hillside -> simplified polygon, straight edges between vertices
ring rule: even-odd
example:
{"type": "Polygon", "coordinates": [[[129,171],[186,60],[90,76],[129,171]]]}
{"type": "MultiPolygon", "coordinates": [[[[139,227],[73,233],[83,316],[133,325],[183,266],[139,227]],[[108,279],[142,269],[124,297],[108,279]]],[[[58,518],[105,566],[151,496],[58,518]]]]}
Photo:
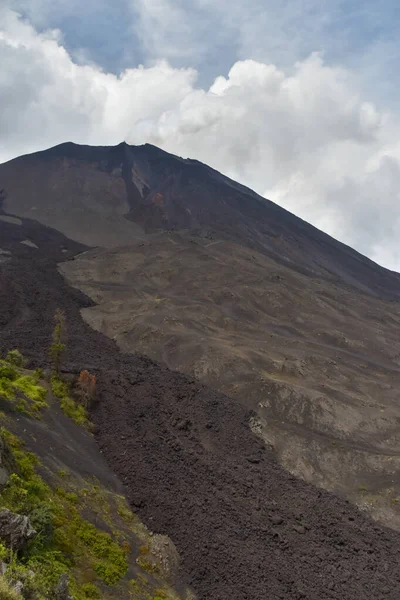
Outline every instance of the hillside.
{"type": "Polygon", "coordinates": [[[181,558],[176,590],[191,587],[199,600],[326,599],[398,600],[400,589],[400,533],[374,522],[345,499],[313,486],[312,481],[345,495],[394,528],[398,525],[398,410],[396,400],[398,380],[398,276],[378,266],[277,207],[195,161],[182,161],[152,147],[80,148],[69,144],[0,166],[3,214],[0,218],[0,352],[17,347],[30,361],[29,368],[46,367],[55,309],[63,309],[68,327],[67,353],[61,373],[65,378],[87,369],[97,377],[97,400],[90,410],[98,448],[90,447],[96,471],[107,461],[111,486],[121,486],[134,512],[153,532],[169,535],[181,558]],[[105,183],[114,191],[113,177],[122,179],[116,215],[113,198],[102,194],[105,183]],[[134,164],[138,194],[130,188],[134,164]],[[286,245],[284,257],[272,247],[275,243],[286,245]],[[306,480],[296,478],[280,465],[277,459],[306,480]],[[121,151],[130,161],[121,162],[121,151]]]}
{"type": "Polygon", "coordinates": [[[61,271],[73,285],[78,287],[97,304],[82,310],[82,315],[91,326],[114,339],[124,351],[139,352],[199,379],[212,387],[240,400],[243,405],[256,411],[262,419],[264,437],[274,446],[283,465],[292,472],[327,489],[341,493],[385,523],[400,528],[400,513],[396,498],[400,496],[399,477],[400,407],[398,401],[400,382],[400,304],[348,289],[321,278],[311,278],[281,265],[265,255],[230,242],[209,240],[184,234],[153,235],[146,241],[111,250],[92,250],[62,264],[61,271]]]}
{"type": "MultiPolygon", "coordinates": [[[[62,385],[57,387],[67,393],[80,371],[93,363],[98,367],[103,361],[85,348],[79,353],[88,330],[73,319],[83,299],[66,287],[57,275],[55,264],[64,254],[71,255],[82,248],[60,234],[32,222],[24,221],[19,224],[0,222],[0,475],[0,509],[6,508],[29,516],[38,533],[38,539],[19,558],[21,562],[11,561],[17,578],[25,583],[23,599],[54,598],[54,584],[63,572],[68,573],[74,600],[96,599],[193,600],[193,596],[174,567],[168,574],[165,566],[170,559],[172,543],[165,537],[155,536],[127,506],[126,488],[107,463],[92,434],[94,427],[82,407],[74,408],[75,401],[56,395],[56,386],[45,374],[48,370],[55,307],[65,309],[68,326],[68,343],[72,360],[63,364],[62,385]],[[24,351],[27,363],[25,368],[17,368],[5,361],[6,352],[16,347],[24,351]],[[11,465],[8,483],[4,482],[4,468],[11,465]],[[5,452],[5,448],[14,455],[11,461],[5,452]],[[152,553],[156,543],[162,546],[152,553]],[[24,244],[28,238],[32,245],[24,244]]],[[[4,591],[0,586],[0,597],[9,600],[4,591]]]]}

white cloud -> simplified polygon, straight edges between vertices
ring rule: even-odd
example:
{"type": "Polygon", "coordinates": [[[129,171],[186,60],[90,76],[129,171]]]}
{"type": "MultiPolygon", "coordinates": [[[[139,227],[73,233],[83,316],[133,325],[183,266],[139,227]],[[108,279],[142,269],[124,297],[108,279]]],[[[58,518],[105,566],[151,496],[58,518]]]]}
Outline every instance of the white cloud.
{"type": "Polygon", "coordinates": [[[372,97],[387,100],[388,96],[397,104],[398,75],[396,69],[400,56],[397,27],[398,3],[394,0],[386,0],[385,10],[373,0],[279,0],[234,0],[190,0],[116,0],[130,6],[132,17],[132,30],[143,46],[145,59],[162,57],[172,61],[174,66],[195,65],[204,81],[209,81],[219,73],[225,71],[233,62],[250,58],[262,62],[273,63],[288,71],[296,61],[305,59],[313,52],[323,52],[328,64],[339,62],[356,69],[359,81],[372,97]]]}
{"type": "Polygon", "coordinates": [[[95,144],[115,144],[124,139],[132,143],[152,142],[178,154],[198,158],[244,183],[387,266],[400,269],[400,250],[397,240],[399,223],[400,163],[399,127],[395,117],[378,110],[361,96],[349,71],[324,64],[320,55],[316,54],[294,65],[290,72],[284,72],[273,65],[251,60],[236,62],[227,77],[219,76],[209,89],[196,88],[196,72],[192,69],[175,69],[162,60],[150,67],[125,70],[119,77],[92,66],[76,65],[63,47],[61,34],[56,31],[39,34],[13,12],[0,9],[0,160],[69,140],[95,144]]]}
{"type": "Polygon", "coordinates": [[[83,143],[117,143],[126,136],[134,125],[142,119],[157,119],[160,113],[173,107],[191,90],[195,75],[195,71],[173,69],[165,62],[160,62],[152,68],[145,69],[141,67],[125,71],[120,77],[105,73],[95,66],[76,65],[60,43],[61,33],[53,30],[40,35],[27,23],[22,21],[12,11],[1,11],[0,16],[0,134],[1,138],[0,160],[34,148],[70,139],[83,143]]]}
{"type": "Polygon", "coordinates": [[[135,29],[146,51],[147,56],[156,58],[165,57],[169,59],[198,56],[204,49],[205,39],[201,42],[195,34],[194,25],[189,17],[189,13],[177,3],[166,0],[136,0],[133,6],[133,10],[135,17],[135,29]]]}

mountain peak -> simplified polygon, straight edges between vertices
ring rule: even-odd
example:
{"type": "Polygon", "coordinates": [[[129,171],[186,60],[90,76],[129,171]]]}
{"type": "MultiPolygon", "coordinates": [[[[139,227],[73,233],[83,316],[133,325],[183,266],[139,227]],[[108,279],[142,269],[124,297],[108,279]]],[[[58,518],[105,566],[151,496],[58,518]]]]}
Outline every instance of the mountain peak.
{"type": "Polygon", "coordinates": [[[400,297],[400,276],[381,267],[278,206],[198,161],[177,157],[149,144],[134,146],[123,141],[115,146],[90,146],[67,142],[46,150],[11,161],[0,166],[0,188],[5,190],[4,212],[21,217],[33,218],[44,224],[57,229],[75,241],[91,246],[112,246],[129,243],[148,233],[161,230],[186,230],[212,232],[214,236],[253,248],[298,271],[319,277],[327,277],[358,288],[369,293],[383,293],[392,297],[400,297]]]}

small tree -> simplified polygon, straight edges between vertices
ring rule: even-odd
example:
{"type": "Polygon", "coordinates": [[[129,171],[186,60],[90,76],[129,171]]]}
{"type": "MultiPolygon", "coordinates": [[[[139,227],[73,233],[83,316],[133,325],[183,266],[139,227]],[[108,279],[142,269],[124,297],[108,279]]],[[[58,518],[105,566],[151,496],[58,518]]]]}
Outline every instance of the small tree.
{"type": "Polygon", "coordinates": [[[66,326],[65,315],[63,311],[58,308],[55,312],[54,317],[55,325],[52,336],[52,342],[49,353],[53,368],[54,372],[58,375],[60,371],[61,362],[65,349],[66,326]]]}
{"type": "Polygon", "coordinates": [[[77,381],[76,386],[77,394],[85,408],[89,408],[94,400],[96,392],[96,376],[91,374],[87,370],[83,370],[80,374],[77,381]]]}

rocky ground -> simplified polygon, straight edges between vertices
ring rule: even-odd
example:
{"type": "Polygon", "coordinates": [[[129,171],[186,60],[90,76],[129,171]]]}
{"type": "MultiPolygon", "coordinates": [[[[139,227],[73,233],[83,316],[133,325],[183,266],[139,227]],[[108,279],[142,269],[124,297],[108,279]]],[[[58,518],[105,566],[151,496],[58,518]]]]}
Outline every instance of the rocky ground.
{"type": "Polygon", "coordinates": [[[20,225],[0,221],[1,259],[0,267],[0,346],[2,350],[17,347],[31,358],[32,365],[43,366],[53,325],[52,316],[56,308],[65,310],[68,326],[68,357],[64,368],[69,371],[86,368],[98,376],[98,400],[91,415],[97,427],[96,439],[104,457],[123,482],[131,504],[151,529],[171,536],[182,558],[181,575],[196,591],[199,599],[240,600],[300,600],[350,600],[356,596],[363,600],[398,599],[400,592],[400,537],[398,533],[378,526],[348,503],[295,478],[278,465],[274,454],[248,427],[253,413],[235,400],[205,387],[194,379],[177,373],[146,358],[122,354],[112,341],[91,329],[81,318],[80,310],[91,305],[91,301],[69,287],[57,270],[57,264],[84,248],[41,226],[28,222],[20,225]],[[21,244],[27,238],[38,247],[21,244]]]}
{"type": "Polygon", "coordinates": [[[82,316],[90,325],[116,341],[122,350],[142,353],[175,369],[195,377],[207,385],[239,400],[247,408],[255,410],[262,419],[264,436],[274,447],[284,467],[308,481],[340,494],[367,510],[382,522],[400,529],[400,406],[398,400],[400,381],[400,304],[349,287],[340,282],[333,282],[299,273],[254,250],[222,240],[211,240],[181,232],[150,235],[145,240],[112,250],[92,249],[73,260],[62,263],[61,270],[71,283],[93,299],[96,305],[82,309],[82,316]]]}
{"type": "MultiPolygon", "coordinates": [[[[264,198],[197,161],[176,157],[150,145],[137,146],[91,147],[68,143],[0,165],[0,221],[24,232],[21,219],[31,218],[75,240],[74,250],[92,247],[77,260],[68,262],[68,248],[56,251],[67,279],[95,302],[87,302],[81,311],[88,324],[117,342],[122,350],[144,354],[192,377],[240,402],[260,415],[264,440],[273,445],[282,465],[294,475],[341,495],[368,511],[380,522],[400,529],[400,410],[397,391],[400,385],[400,275],[380,266],[264,198]]],[[[28,234],[20,242],[27,252],[38,250],[28,234]]],[[[8,260],[3,252],[0,261],[8,260]]]]}

